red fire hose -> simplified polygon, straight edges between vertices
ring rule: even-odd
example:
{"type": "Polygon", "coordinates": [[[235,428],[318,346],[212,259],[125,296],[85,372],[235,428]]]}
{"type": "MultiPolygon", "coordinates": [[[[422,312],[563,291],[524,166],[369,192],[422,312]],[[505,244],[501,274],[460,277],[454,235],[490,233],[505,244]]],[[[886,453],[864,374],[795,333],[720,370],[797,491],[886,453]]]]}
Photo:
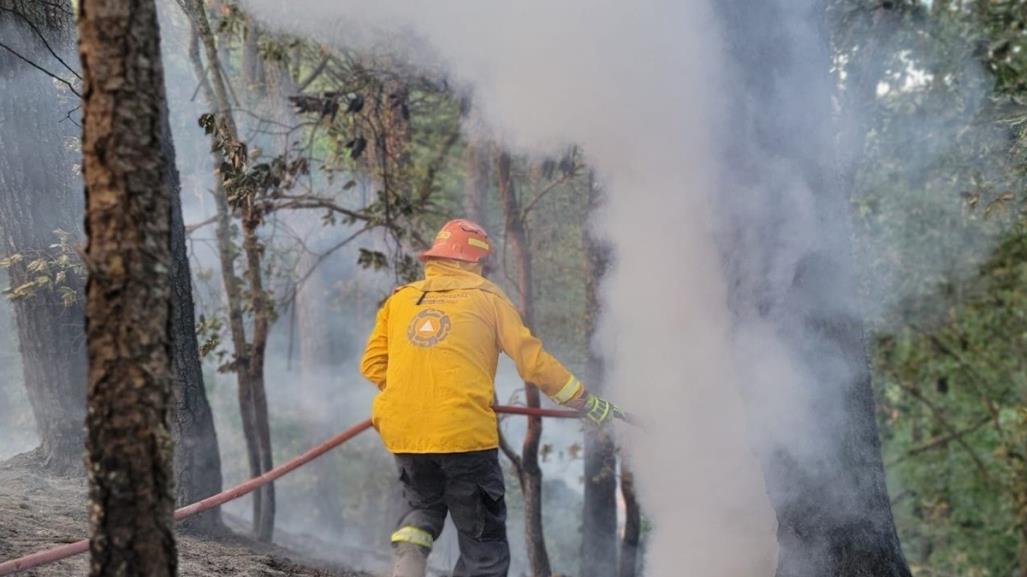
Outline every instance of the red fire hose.
{"type": "MultiPolygon", "coordinates": [[[[357,436],[372,427],[370,420],[365,420],[328,439],[319,445],[262,475],[243,482],[223,492],[176,510],[174,516],[177,521],[208,510],[239,498],[287,474],[357,436]]],[[[10,575],[55,562],[86,552],[89,547],[89,540],[81,540],[34,553],[12,560],[0,563],[0,576],[10,575]]],[[[493,408],[498,413],[560,418],[577,418],[581,415],[575,411],[552,409],[540,409],[510,406],[497,406],[493,408]]]]}

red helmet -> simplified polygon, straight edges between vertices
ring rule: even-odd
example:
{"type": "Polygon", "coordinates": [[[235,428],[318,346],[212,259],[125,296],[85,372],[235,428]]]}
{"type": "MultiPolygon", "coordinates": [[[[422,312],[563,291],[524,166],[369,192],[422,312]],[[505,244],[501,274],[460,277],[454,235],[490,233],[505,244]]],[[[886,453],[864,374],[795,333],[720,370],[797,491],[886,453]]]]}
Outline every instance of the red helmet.
{"type": "Polygon", "coordinates": [[[476,223],[465,219],[456,219],[448,222],[443,226],[437,235],[431,248],[419,255],[419,259],[423,262],[429,258],[445,258],[477,263],[491,253],[491,245],[486,231],[476,223]]]}

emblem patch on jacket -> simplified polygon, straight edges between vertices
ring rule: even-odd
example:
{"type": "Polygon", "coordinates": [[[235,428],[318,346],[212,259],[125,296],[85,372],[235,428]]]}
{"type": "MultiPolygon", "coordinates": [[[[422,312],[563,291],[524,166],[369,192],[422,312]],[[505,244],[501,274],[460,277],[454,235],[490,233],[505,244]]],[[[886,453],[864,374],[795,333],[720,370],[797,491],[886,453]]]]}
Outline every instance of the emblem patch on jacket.
{"type": "Polygon", "coordinates": [[[419,312],[412,320],[408,327],[407,334],[408,340],[413,344],[420,347],[431,347],[445,339],[451,328],[450,318],[444,313],[436,309],[427,309],[419,312]]]}

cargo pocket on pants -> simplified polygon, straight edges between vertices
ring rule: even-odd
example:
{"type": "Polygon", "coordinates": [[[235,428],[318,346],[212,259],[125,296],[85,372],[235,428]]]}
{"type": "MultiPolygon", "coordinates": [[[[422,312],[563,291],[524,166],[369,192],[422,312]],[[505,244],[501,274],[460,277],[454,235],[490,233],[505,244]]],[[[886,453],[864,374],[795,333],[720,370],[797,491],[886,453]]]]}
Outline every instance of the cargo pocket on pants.
{"type": "Polygon", "coordinates": [[[505,488],[501,481],[478,484],[479,502],[478,520],[480,529],[477,536],[481,541],[502,541],[506,539],[506,517],[505,488]]]}

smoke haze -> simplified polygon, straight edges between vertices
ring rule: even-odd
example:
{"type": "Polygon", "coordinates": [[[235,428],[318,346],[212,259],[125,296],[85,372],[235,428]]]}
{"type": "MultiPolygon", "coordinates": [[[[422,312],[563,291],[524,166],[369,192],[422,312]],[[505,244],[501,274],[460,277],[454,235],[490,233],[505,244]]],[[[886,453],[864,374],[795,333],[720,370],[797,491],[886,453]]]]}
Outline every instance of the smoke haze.
{"type": "Polygon", "coordinates": [[[594,228],[615,245],[615,265],[603,288],[605,304],[600,346],[609,364],[612,395],[653,423],[649,431],[630,436],[629,445],[645,508],[655,528],[647,560],[648,575],[669,577],[680,575],[682,566],[712,577],[771,575],[774,570],[774,526],[759,467],[746,442],[745,420],[731,364],[730,323],[712,203],[718,188],[713,126],[723,113],[718,106],[720,41],[714,16],[705,2],[476,2],[381,2],[375,3],[303,1],[284,3],[257,0],[246,3],[266,23],[288,31],[310,33],[331,42],[372,41],[377,30],[402,31],[433,49],[436,58],[423,64],[445,66],[451,78],[469,86],[486,120],[512,145],[539,154],[568,143],[580,144],[600,176],[609,201],[594,228]]]}
{"type": "MultiPolygon", "coordinates": [[[[487,123],[511,146],[540,155],[572,143],[582,146],[606,193],[606,203],[591,226],[614,245],[614,264],[603,286],[602,332],[595,346],[607,359],[610,396],[648,422],[646,431],[621,430],[653,531],[649,545],[646,573],[652,577],[677,577],[685,572],[713,577],[755,577],[775,573],[775,521],[755,448],[765,455],[784,445],[811,463],[823,457],[818,424],[835,419],[837,434],[844,434],[842,399],[815,387],[816,378],[848,379],[848,367],[831,364],[833,351],[820,349],[786,318],[763,315],[760,308],[781,303],[805,256],[825,242],[844,243],[849,237],[846,211],[817,205],[816,191],[784,157],[799,158],[824,172],[824,184],[833,180],[833,127],[808,121],[829,105],[827,62],[793,62],[794,54],[817,54],[824,39],[812,17],[819,4],[813,0],[760,0],[758,9],[737,11],[703,0],[417,1],[407,0],[244,0],[244,4],[271,29],[314,36],[330,43],[368,47],[384,40],[405,45],[420,65],[440,69],[469,90],[487,123]],[[745,75],[759,65],[790,72],[775,89],[754,90],[745,75]],[[742,57],[726,35],[765,45],[789,44],[790,49],[742,57]],[[767,13],[788,26],[766,27],[767,13]],[[806,418],[816,410],[824,412],[816,423],[806,418]],[[801,137],[783,131],[802,126],[801,137]]],[[[207,107],[195,98],[195,82],[184,58],[187,27],[173,6],[163,23],[168,89],[183,180],[187,224],[201,221],[212,213],[207,193],[212,184],[209,145],[194,121],[207,107]]],[[[349,365],[326,366],[323,373],[299,378],[289,371],[280,327],[268,371],[269,381],[305,386],[302,396],[287,387],[270,389],[275,413],[314,420],[329,415],[322,436],[365,415],[372,392],[349,365]],[[340,383],[358,383],[360,390],[339,390],[340,383]]],[[[235,410],[232,375],[209,375],[229,484],[246,475],[235,410]]],[[[214,251],[201,230],[193,237],[194,272],[216,268],[214,251]]],[[[778,312],[817,306],[859,317],[859,302],[843,299],[784,305],[778,312]]],[[[364,315],[345,318],[359,341],[373,313],[372,302],[364,315]]],[[[815,294],[846,295],[850,277],[838,277],[835,285],[816,287],[815,294]]],[[[283,501],[311,492],[309,485],[280,483],[283,501]]],[[[200,282],[198,298],[217,303],[221,297],[216,278],[208,295],[200,282]]],[[[380,542],[387,528],[367,524],[368,542],[380,542]]],[[[23,447],[4,432],[0,454],[23,447]]],[[[945,151],[933,150],[915,164],[925,166],[945,151]]],[[[891,291],[897,283],[883,277],[875,291],[891,291]]],[[[282,522],[302,524],[304,509],[282,522]]],[[[944,254],[929,266],[944,267],[944,254]]],[[[229,510],[245,515],[245,503],[229,510]]]]}

